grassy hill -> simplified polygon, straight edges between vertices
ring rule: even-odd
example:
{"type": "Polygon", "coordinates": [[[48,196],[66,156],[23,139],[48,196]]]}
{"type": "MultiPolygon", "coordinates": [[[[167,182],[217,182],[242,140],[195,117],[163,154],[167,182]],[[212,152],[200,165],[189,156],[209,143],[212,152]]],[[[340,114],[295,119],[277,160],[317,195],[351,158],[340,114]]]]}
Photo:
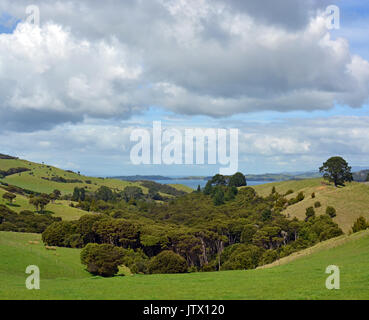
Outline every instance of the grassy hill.
{"type": "MultiPolygon", "coordinates": [[[[117,192],[122,191],[128,186],[136,186],[141,188],[144,194],[148,194],[148,188],[142,185],[142,182],[129,181],[125,181],[114,179],[90,177],[81,175],[70,171],[66,171],[55,167],[19,159],[4,159],[0,156],[0,173],[15,168],[25,168],[30,170],[24,172],[12,174],[4,177],[0,180],[3,183],[16,186],[25,189],[41,193],[51,193],[56,189],[60,190],[63,195],[72,194],[75,187],[84,188],[88,191],[94,192],[103,185],[117,192]],[[66,179],[67,183],[51,181],[56,178],[66,179]]],[[[53,212],[54,216],[61,217],[65,220],[76,220],[87,212],[69,206],[70,201],[63,201],[59,200],[48,205],[47,210],[53,212]]],[[[24,210],[29,210],[33,211],[35,209],[29,204],[29,200],[26,196],[18,195],[11,209],[17,212],[24,210]]],[[[188,192],[192,192],[192,189],[182,185],[172,185],[172,187],[180,191],[188,192]]],[[[0,204],[7,204],[2,196],[6,191],[0,186],[0,204]]],[[[159,192],[162,196],[170,198],[173,196],[164,192],[159,192]]]]}
{"type": "Polygon", "coordinates": [[[305,211],[307,207],[314,206],[315,202],[319,201],[323,205],[319,208],[315,209],[317,215],[324,214],[327,206],[333,206],[337,212],[337,216],[334,220],[342,229],[346,233],[350,231],[354,222],[358,217],[363,216],[369,220],[369,184],[355,182],[346,184],[346,186],[337,188],[332,185],[327,185],[323,179],[314,179],[300,180],[280,182],[256,186],[254,186],[255,190],[261,195],[265,196],[269,195],[274,185],[278,193],[285,194],[289,189],[295,192],[287,197],[288,199],[296,196],[298,192],[303,191],[305,195],[305,199],[298,203],[288,207],[284,212],[284,214],[301,219],[305,219],[305,211]],[[314,192],[316,197],[314,199],[310,196],[314,192]]]}
{"type": "Polygon", "coordinates": [[[245,271],[235,271],[173,275],[144,275],[122,276],[106,279],[89,275],[79,263],[79,249],[58,248],[55,252],[46,250],[40,241],[40,235],[0,232],[0,299],[369,299],[368,283],[369,275],[369,230],[352,235],[340,237],[304,251],[299,256],[285,264],[268,268],[245,271]],[[41,289],[29,291],[25,287],[25,270],[28,265],[36,265],[40,267],[41,281],[41,289]],[[336,265],[340,267],[341,275],[341,290],[326,290],[325,283],[327,276],[324,271],[328,265],[336,265]],[[39,244],[30,244],[29,241],[39,241],[39,244]]]}
{"type": "MultiPolygon", "coordinates": [[[[31,170],[29,171],[11,175],[0,180],[6,183],[37,192],[44,193],[50,193],[54,190],[57,189],[61,191],[63,195],[73,193],[74,188],[77,187],[81,188],[86,186],[88,191],[95,191],[102,186],[106,186],[117,191],[123,189],[128,186],[141,186],[140,183],[124,181],[113,179],[108,179],[91,177],[80,175],[76,173],[67,171],[51,166],[40,164],[18,159],[0,159],[0,170],[23,167],[31,170]],[[82,182],[70,183],[63,183],[46,180],[54,177],[60,177],[69,180],[78,180],[82,182]]],[[[147,192],[147,188],[142,187],[144,193],[147,192]]]]}
{"type": "MultiPolygon", "coordinates": [[[[61,217],[65,221],[77,220],[88,212],[75,208],[69,206],[70,201],[57,200],[55,203],[51,203],[47,206],[47,210],[53,212],[53,216],[57,217],[61,217]]],[[[17,198],[13,201],[13,205],[11,206],[1,197],[6,191],[0,187],[0,204],[8,205],[10,209],[18,213],[24,210],[34,211],[36,209],[31,205],[29,203],[29,199],[26,197],[21,195],[17,195],[17,198]]]]}

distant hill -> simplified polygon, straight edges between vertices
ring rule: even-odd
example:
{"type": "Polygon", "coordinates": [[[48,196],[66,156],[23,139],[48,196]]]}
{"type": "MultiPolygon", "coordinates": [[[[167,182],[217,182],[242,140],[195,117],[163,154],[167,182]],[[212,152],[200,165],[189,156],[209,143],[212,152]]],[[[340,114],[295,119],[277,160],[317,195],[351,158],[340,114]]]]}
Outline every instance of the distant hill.
{"type": "MultiPolygon", "coordinates": [[[[245,176],[248,181],[278,181],[295,180],[313,178],[321,177],[320,173],[316,172],[307,172],[303,173],[283,173],[267,174],[269,173],[263,174],[246,174],[245,176]]],[[[109,178],[130,181],[137,181],[148,180],[152,181],[159,180],[204,180],[206,181],[211,179],[211,176],[198,176],[176,177],[172,177],[157,175],[135,175],[131,176],[115,176],[109,178]]]]}
{"type": "Polygon", "coordinates": [[[353,175],[354,181],[363,182],[367,181],[368,176],[369,174],[369,170],[362,170],[358,172],[354,172],[353,175]]]}

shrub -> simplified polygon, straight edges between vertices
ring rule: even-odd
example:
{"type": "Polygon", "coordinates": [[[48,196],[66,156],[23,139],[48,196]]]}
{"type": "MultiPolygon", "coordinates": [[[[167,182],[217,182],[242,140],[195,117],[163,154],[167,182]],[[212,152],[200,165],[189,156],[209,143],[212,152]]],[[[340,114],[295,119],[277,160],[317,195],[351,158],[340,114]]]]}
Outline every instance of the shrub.
{"type": "Polygon", "coordinates": [[[336,217],[336,211],[334,207],[328,206],[326,209],[326,214],[330,216],[332,218],[336,217]]]}
{"type": "Polygon", "coordinates": [[[260,265],[264,265],[269,264],[277,260],[278,259],[278,255],[277,251],[273,250],[266,250],[263,254],[260,261],[260,265]]]}
{"type": "Polygon", "coordinates": [[[311,198],[313,198],[313,200],[316,196],[314,192],[311,194],[311,198]]]}
{"type": "Polygon", "coordinates": [[[131,272],[136,274],[140,273],[144,273],[144,274],[148,272],[148,264],[149,260],[148,258],[141,249],[135,251],[131,249],[125,249],[124,252],[122,260],[122,264],[129,268],[131,272]]]}
{"type": "Polygon", "coordinates": [[[299,192],[296,198],[297,202],[303,201],[305,198],[304,194],[302,193],[304,192],[299,192]]]}
{"type": "MultiPolygon", "coordinates": [[[[65,241],[68,235],[69,236],[75,234],[77,234],[76,228],[77,226],[75,222],[63,221],[59,221],[61,222],[56,222],[47,227],[45,231],[42,234],[42,239],[45,244],[49,246],[56,246],[63,247],[67,245],[69,241],[65,241]]],[[[71,239],[68,240],[71,241],[71,239]]]]}
{"type": "Polygon", "coordinates": [[[321,207],[321,203],[318,201],[317,200],[314,204],[314,207],[317,208],[321,207]]]}
{"type": "Polygon", "coordinates": [[[234,247],[235,248],[225,263],[224,263],[222,268],[226,270],[232,270],[253,269],[259,265],[259,261],[263,253],[263,249],[254,245],[235,244],[234,247]]]}
{"type": "Polygon", "coordinates": [[[307,220],[315,216],[315,211],[313,207],[308,207],[306,210],[306,220],[307,220]]]}
{"type": "Polygon", "coordinates": [[[95,275],[99,275],[105,277],[111,277],[115,275],[118,271],[118,266],[122,264],[123,253],[122,249],[109,244],[94,244],[90,243],[82,250],[80,255],[81,263],[87,266],[87,270],[91,273],[95,275]]]}
{"type": "Polygon", "coordinates": [[[155,274],[179,273],[183,273],[187,272],[187,264],[184,258],[177,254],[172,251],[162,251],[161,253],[151,259],[148,265],[148,269],[150,273],[155,274]]]}
{"type": "Polygon", "coordinates": [[[55,218],[48,214],[40,215],[34,213],[30,211],[22,211],[18,214],[10,209],[3,205],[0,205],[0,231],[24,232],[33,233],[42,233],[48,226],[57,221],[61,221],[61,218],[55,218]]]}
{"type": "Polygon", "coordinates": [[[289,190],[285,193],[285,197],[286,196],[290,194],[293,194],[295,192],[291,189],[289,190]]]}
{"type": "Polygon", "coordinates": [[[354,233],[358,232],[362,230],[367,230],[365,229],[369,228],[369,224],[364,217],[363,218],[362,216],[357,219],[352,228],[353,233],[354,233]]]}

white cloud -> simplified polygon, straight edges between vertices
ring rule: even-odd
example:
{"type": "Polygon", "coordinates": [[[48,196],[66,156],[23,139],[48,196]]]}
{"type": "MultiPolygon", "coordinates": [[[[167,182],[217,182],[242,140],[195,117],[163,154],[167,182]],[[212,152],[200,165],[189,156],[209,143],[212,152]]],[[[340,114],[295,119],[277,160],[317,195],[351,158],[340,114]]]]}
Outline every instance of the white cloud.
{"type": "MultiPolygon", "coordinates": [[[[287,112],[293,110],[328,110],[336,103],[359,107],[367,102],[369,93],[369,65],[367,61],[350,53],[349,43],[344,38],[332,39],[322,15],[324,3],[315,1],[288,1],[275,10],[275,16],[266,13],[265,7],[274,7],[273,1],[268,1],[262,6],[256,0],[243,5],[236,1],[187,1],[155,0],[149,3],[140,1],[110,2],[103,6],[99,1],[78,2],[72,1],[51,4],[43,0],[39,4],[41,15],[41,29],[20,23],[13,34],[0,34],[0,104],[2,129],[23,130],[34,130],[41,127],[48,128],[60,123],[82,121],[85,117],[104,118],[127,118],[154,105],[181,114],[195,115],[200,114],[216,117],[266,110],[287,112]]],[[[3,10],[19,16],[25,8],[26,1],[14,2],[4,1],[1,6],[3,10]]]]}

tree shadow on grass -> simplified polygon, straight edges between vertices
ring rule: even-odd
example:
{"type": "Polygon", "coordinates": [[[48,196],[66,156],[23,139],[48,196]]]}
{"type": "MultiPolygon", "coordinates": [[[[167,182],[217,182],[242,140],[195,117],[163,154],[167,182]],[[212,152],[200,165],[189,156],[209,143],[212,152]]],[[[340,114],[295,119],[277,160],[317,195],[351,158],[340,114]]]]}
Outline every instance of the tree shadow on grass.
{"type": "Polygon", "coordinates": [[[47,215],[46,214],[52,215],[55,214],[53,211],[45,210],[41,211],[36,211],[36,213],[41,214],[47,215]]]}
{"type": "Polygon", "coordinates": [[[18,204],[12,203],[7,203],[7,206],[14,207],[22,207],[18,204]]]}

